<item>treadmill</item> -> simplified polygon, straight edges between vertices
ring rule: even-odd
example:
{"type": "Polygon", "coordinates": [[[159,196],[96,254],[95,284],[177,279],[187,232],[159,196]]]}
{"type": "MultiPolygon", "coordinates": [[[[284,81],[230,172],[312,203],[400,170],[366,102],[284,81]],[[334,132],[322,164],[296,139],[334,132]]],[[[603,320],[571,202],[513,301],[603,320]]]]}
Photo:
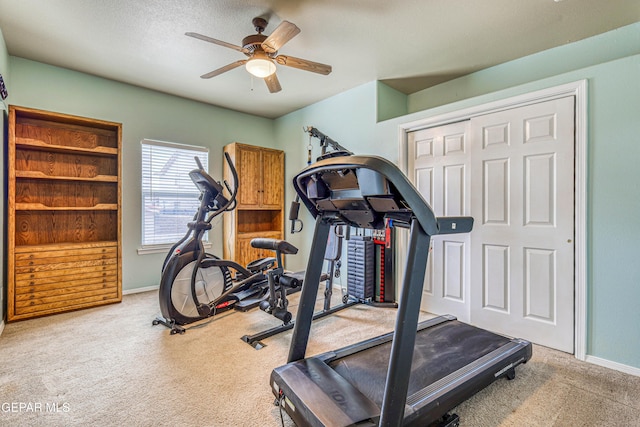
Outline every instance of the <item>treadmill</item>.
{"type": "Polygon", "coordinates": [[[299,304],[287,364],[272,370],[270,384],[277,401],[298,426],[343,426],[458,425],[457,416],[447,414],[450,410],[499,378],[514,379],[516,366],[529,360],[532,354],[531,344],[526,340],[508,338],[460,322],[451,316],[440,316],[418,324],[421,296],[431,236],[439,234],[471,232],[473,221],[471,217],[436,217],[430,207],[403,173],[392,163],[381,157],[347,155],[323,159],[305,169],[294,178],[295,190],[315,219],[315,230],[299,304]],[[410,228],[409,247],[394,332],[315,356],[305,358],[318,286],[307,286],[319,282],[329,228],[335,224],[374,229],[384,229],[385,220],[392,220],[393,226],[410,228]]]}

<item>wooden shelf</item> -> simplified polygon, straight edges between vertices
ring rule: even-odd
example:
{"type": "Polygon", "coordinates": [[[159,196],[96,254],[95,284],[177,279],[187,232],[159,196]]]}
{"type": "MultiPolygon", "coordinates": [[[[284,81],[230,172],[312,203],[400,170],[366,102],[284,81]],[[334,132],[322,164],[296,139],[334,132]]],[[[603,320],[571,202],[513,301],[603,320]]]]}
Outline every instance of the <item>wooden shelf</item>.
{"type": "Polygon", "coordinates": [[[43,204],[39,203],[16,203],[15,208],[18,211],[24,210],[31,211],[84,211],[107,210],[117,210],[118,208],[117,204],[98,204],[94,206],[84,207],[79,207],[77,206],[73,207],[69,206],[59,207],[55,207],[47,206],[43,204]]]}
{"type": "Polygon", "coordinates": [[[21,137],[16,137],[16,146],[21,147],[43,150],[50,151],[73,152],[88,153],[96,155],[106,155],[113,156],[118,155],[118,149],[116,148],[97,146],[93,148],[76,147],[63,145],[57,145],[49,144],[39,140],[21,137]]]}
{"type": "Polygon", "coordinates": [[[43,179],[54,180],[77,181],[104,182],[109,182],[118,183],[118,177],[109,175],[98,175],[94,177],[80,177],[62,176],[58,176],[46,175],[45,173],[38,171],[22,171],[16,170],[16,178],[22,178],[43,179]]]}

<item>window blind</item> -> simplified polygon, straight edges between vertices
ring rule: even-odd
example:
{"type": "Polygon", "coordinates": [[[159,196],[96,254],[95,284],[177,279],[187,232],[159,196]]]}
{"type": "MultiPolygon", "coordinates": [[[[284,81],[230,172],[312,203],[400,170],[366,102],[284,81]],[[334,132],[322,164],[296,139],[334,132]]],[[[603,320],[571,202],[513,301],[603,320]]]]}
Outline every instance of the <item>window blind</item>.
{"type": "Polygon", "coordinates": [[[187,230],[187,223],[192,220],[198,208],[200,192],[191,180],[188,173],[198,167],[193,157],[197,156],[200,160],[204,169],[208,171],[208,148],[193,146],[160,141],[142,140],[142,246],[164,245],[173,244],[183,237],[187,230]]]}

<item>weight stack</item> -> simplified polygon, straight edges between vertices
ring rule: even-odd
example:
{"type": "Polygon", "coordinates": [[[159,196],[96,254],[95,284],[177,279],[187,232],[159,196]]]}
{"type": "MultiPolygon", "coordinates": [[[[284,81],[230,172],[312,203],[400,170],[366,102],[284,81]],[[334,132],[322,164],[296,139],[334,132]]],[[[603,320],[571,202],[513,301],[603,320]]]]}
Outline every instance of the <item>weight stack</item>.
{"type": "Polygon", "coordinates": [[[374,296],[375,262],[375,250],[374,243],[370,237],[352,236],[348,242],[348,254],[347,258],[348,262],[347,271],[347,290],[350,297],[365,301],[371,301],[374,296]]]}

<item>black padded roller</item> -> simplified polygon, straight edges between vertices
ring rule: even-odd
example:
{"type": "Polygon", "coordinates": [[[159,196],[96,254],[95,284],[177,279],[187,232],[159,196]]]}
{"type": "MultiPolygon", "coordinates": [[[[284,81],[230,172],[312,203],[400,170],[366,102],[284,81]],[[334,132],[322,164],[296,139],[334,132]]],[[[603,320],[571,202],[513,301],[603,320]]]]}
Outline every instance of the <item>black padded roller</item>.
{"type": "Polygon", "coordinates": [[[251,240],[251,245],[253,248],[273,250],[278,251],[284,254],[295,254],[299,251],[296,247],[286,241],[282,240],[273,239],[267,238],[256,238],[251,240]]]}
{"type": "Polygon", "coordinates": [[[280,285],[294,289],[300,287],[302,283],[302,281],[300,278],[288,275],[286,273],[279,277],[279,283],[280,285]]]}

